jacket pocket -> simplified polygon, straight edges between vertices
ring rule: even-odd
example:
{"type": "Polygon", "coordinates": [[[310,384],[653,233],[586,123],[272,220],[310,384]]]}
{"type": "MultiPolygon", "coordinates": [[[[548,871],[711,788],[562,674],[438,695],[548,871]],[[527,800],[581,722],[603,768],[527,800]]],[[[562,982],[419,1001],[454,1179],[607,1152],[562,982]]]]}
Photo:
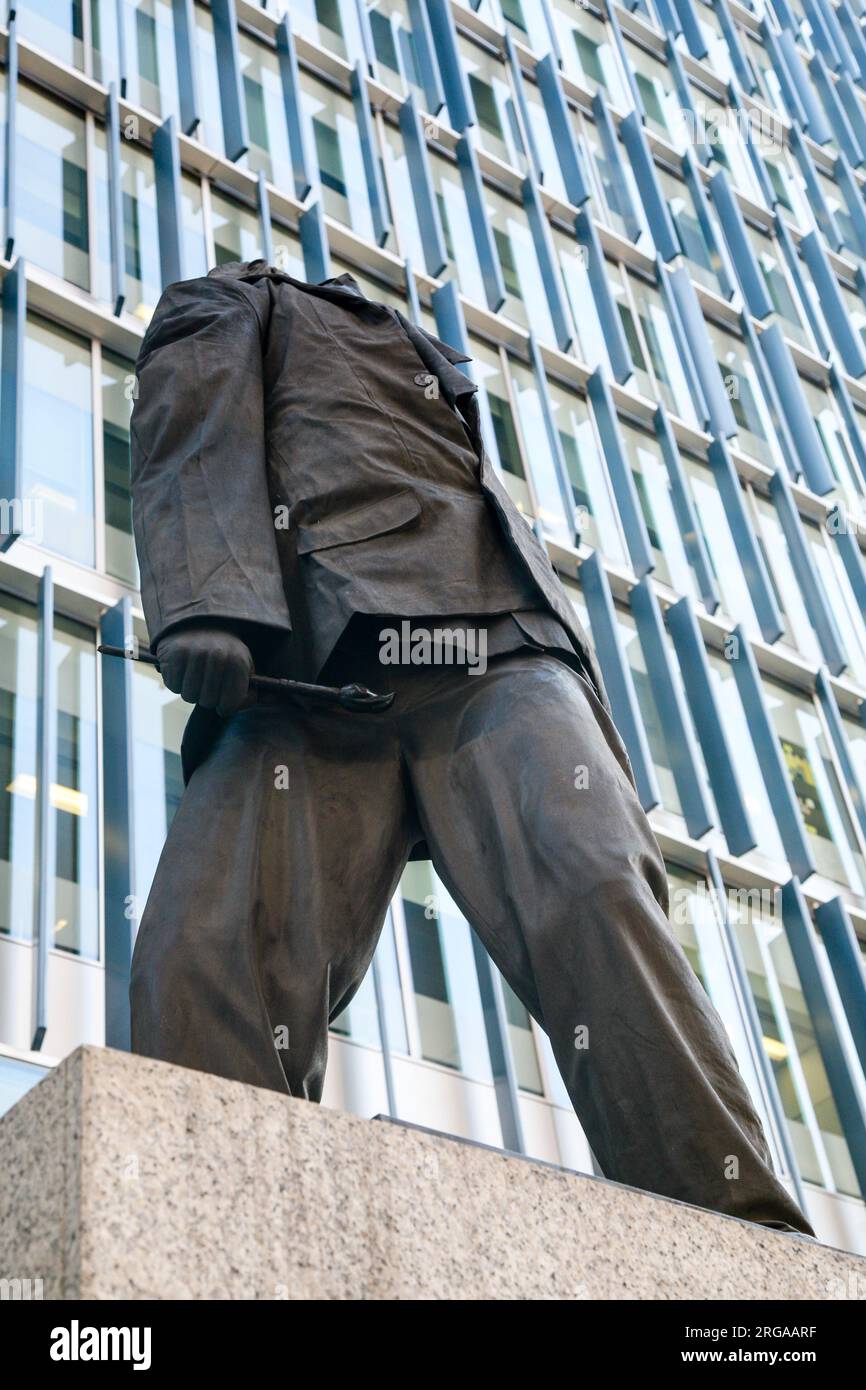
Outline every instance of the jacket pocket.
{"type": "Polygon", "coordinates": [[[337,517],[297,528],[296,533],[297,554],[302,554],[361,541],[402,528],[417,518],[421,510],[420,501],[411,490],[407,489],[400,492],[358,507],[337,517]]]}

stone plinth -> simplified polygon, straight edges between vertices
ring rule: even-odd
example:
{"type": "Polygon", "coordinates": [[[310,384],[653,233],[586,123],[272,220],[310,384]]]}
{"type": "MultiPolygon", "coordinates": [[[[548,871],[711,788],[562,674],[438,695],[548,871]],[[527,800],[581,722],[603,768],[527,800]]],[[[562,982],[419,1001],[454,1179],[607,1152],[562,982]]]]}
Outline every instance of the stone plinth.
{"type": "Polygon", "coordinates": [[[0,1278],[42,1279],[44,1298],[135,1299],[820,1299],[866,1293],[866,1260],[623,1187],[395,1124],[361,1119],[186,1069],[94,1047],[79,1049],[0,1120],[0,1278]]]}

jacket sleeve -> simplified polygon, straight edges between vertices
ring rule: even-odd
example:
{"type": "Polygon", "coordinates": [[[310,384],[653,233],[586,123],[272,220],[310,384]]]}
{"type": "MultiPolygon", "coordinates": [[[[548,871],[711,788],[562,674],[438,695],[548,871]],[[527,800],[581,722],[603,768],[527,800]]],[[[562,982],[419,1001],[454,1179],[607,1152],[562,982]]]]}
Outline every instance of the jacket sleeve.
{"type": "Polygon", "coordinates": [[[209,277],[173,284],[162,295],[143,343],[137,365],[137,386],[131,425],[131,465],[134,530],[141,577],[142,600],[152,647],[172,625],[204,617],[259,624],[286,633],[291,627],[279,563],[267,479],[262,344],[268,324],[268,287],[209,277]]]}

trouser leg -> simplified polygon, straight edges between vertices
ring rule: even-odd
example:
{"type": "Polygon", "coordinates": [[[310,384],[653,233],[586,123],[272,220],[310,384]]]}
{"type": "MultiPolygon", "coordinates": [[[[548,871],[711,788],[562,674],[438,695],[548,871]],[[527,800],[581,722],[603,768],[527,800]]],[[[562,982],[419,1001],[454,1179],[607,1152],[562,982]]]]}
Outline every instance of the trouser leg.
{"type": "Polygon", "coordinates": [[[216,747],[191,777],[164,847],[135,946],[131,977],[132,1047],[135,1052],[318,1101],[322,1094],[329,1024],[361,983],[407,855],[405,797],[396,742],[387,716],[366,719],[339,711],[315,711],[271,704],[245,709],[229,720],[216,747]]]}
{"type": "Polygon", "coordinates": [[[566,1087],[604,1173],[609,1178],[736,1216],[811,1229],[772,1171],[764,1135],[719,1018],[674,936],[666,915],[667,891],[663,860],[635,792],[621,740],[588,682],[551,656],[523,653],[493,661],[485,676],[452,676],[418,712],[404,743],[419,814],[437,870],[511,986],[549,1035],[566,1087]]]}

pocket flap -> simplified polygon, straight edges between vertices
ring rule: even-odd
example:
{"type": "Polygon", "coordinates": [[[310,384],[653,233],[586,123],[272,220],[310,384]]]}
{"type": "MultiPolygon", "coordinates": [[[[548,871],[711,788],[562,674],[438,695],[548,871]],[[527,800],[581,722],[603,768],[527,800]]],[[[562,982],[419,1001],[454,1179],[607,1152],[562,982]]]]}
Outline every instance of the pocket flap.
{"type": "Polygon", "coordinates": [[[301,554],[360,541],[395,530],[408,524],[420,514],[421,508],[418,498],[410,489],[406,490],[358,507],[338,517],[296,528],[297,553],[301,554]]]}

